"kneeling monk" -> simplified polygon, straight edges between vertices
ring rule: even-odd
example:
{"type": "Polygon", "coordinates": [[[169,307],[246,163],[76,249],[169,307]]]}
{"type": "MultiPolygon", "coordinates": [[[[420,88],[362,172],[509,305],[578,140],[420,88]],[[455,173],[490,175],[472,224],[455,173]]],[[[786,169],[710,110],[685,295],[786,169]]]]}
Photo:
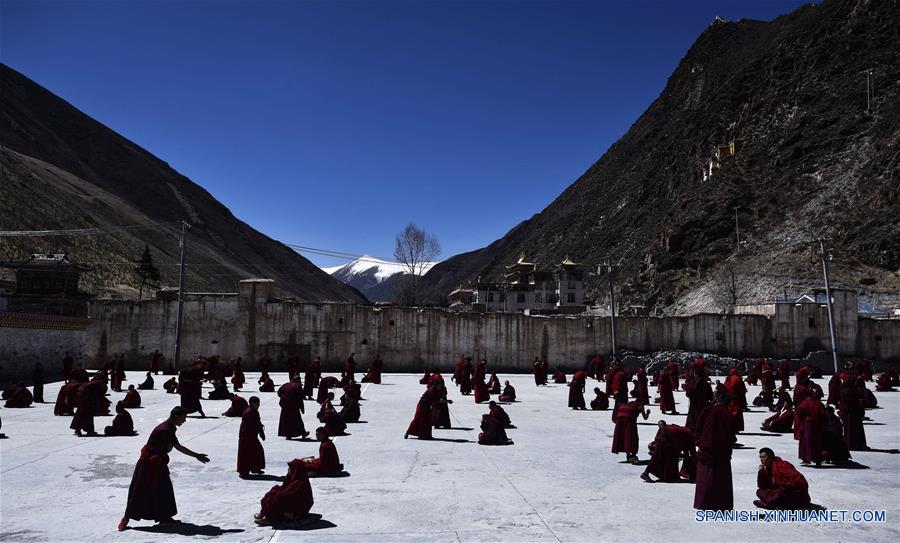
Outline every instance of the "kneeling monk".
{"type": "Polygon", "coordinates": [[[300,459],[294,459],[288,463],[289,470],[284,482],[280,485],[273,486],[264,496],[261,501],[261,511],[255,515],[255,523],[262,525],[269,525],[276,522],[292,522],[304,517],[309,511],[314,503],[311,486],[308,477],[305,463],[300,459]]]}

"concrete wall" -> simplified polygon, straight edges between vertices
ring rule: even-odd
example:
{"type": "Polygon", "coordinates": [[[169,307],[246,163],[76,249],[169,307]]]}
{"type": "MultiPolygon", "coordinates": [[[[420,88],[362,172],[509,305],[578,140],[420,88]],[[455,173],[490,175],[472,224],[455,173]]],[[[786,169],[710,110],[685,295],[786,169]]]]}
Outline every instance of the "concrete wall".
{"type": "MultiPolygon", "coordinates": [[[[356,306],[348,304],[272,301],[273,290],[265,283],[242,284],[240,296],[198,296],[185,300],[182,351],[184,361],[198,355],[218,354],[225,358],[241,356],[250,370],[264,351],[277,361],[295,353],[304,358],[321,356],[328,369],[337,369],[352,351],[363,368],[376,351],[385,359],[387,371],[419,371],[430,367],[446,369],[463,354],[487,359],[495,368],[528,371],[534,356],[546,356],[552,365],[563,364],[570,368],[584,363],[593,353],[610,353],[609,317],[536,317],[507,313],[458,313],[440,309],[356,306]]],[[[739,356],[800,357],[811,351],[830,347],[827,320],[820,323],[824,313],[816,309],[814,326],[810,329],[806,307],[773,318],[755,315],[697,315],[689,317],[617,317],[617,347],[645,351],[683,349],[739,356]]],[[[148,355],[158,348],[168,359],[173,356],[176,301],[120,302],[93,303],[90,314],[98,321],[87,332],[85,355],[94,362],[113,352],[125,352],[132,369],[146,368],[148,355]]],[[[849,320],[846,315],[836,320],[841,354],[900,360],[900,321],[849,320]]]]}
{"type": "Polygon", "coordinates": [[[47,380],[62,378],[62,359],[66,351],[70,352],[77,363],[84,362],[81,354],[87,351],[87,336],[85,329],[92,323],[86,319],[67,317],[36,315],[0,312],[0,383],[5,384],[15,381],[30,383],[33,370],[37,362],[42,362],[47,380]]]}

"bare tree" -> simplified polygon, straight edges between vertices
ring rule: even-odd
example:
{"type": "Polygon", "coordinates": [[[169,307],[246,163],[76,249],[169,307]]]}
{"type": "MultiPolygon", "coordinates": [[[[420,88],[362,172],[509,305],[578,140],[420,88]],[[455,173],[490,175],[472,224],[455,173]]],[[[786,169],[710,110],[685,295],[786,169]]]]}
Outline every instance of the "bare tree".
{"type": "Polygon", "coordinates": [[[404,274],[397,283],[395,295],[397,302],[403,305],[416,305],[418,297],[419,279],[424,273],[430,264],[441,252],[441,248],[436,236],[425,232],[414,223],[411,222],[395,237],[394,258],[404,266],[404,274]]]}
{"type": "Polygon", "coordinates": [[[722,269],[718,273],[714,278],[710,286],[710,293],[713,300],[722,313],[734,313],[734,307],[745,302],[747,291],[746,287],[743,283],[739,274],[734,265],[729,263],[722,269]]]}

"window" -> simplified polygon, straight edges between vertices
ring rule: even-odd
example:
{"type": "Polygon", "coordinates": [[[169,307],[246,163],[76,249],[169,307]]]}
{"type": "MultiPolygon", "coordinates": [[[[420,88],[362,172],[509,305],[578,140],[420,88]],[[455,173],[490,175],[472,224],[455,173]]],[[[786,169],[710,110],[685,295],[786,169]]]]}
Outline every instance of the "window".
{"type": "Polygon", "coordinates": [[[488,302],[494,302],[494,294],[493,292],[489,292],[488,295],[488,302]]]}
{"type": "Polygon", "coordinates": [[[517,295],[517,302],[520,303],[525,303],[525,293],[523,292],[519,292],[517,295]]]}
{"type": "Polygon", "coordinates": [[[575,293],[571,292],[567,294],[567,302],[570,303],[575,303],[575,293]]]}
{"type": "Polygon", "coordinates": [[[808,327],[812,329],[816,327],[814,318],[810,317],[809,319],[808,317],[808,327]]]}
{"type": "Polygon", "coordinates": [[[543,303],[544,297],[542,292],[535,292],[534,302],[539,304],[543,303]]]}
{"type": "Polygon", "coordinates": [[[571,291],[572,290],[576,289],[576,281],[574,280],[569,280],[568,283],[568,287],[571,291]]]}

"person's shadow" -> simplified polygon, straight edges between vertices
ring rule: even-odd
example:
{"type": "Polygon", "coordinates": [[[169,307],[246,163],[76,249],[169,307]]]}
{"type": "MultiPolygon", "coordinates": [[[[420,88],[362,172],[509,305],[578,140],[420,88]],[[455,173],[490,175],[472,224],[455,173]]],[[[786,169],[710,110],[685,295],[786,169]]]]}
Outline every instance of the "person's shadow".
{"type": "Polygon", "coordinates": [[[178,522],[170,524],[157,524],[153,526],[128,527],[130,529],[144,532],[166,534],[177,534],[187,536],[206,536],[213,537],[220,536],[231,533],[239,533],[245,531],[242,529],[223,529],[217,526],[209,525],[198,525],[188,522],[178,522]]]}
{"type": "Polygon", "coordinates": [[[268,474],[250,474],[244,478],[248,480],[269,481],[280,482],[284,482],[286,476],[279,476],[268,474]]]}
{"type": "Polygon", "coordinates": [[[854,461],[850,460],[850,461],[832,464],[824,464],[817,466],[813,465],[808,467],[815,469],[870,469],[869,466],[864,465],[854,461]]]}
{"type": "Polygon", "coordinates": [[[323,519],[322,515],[310,513],[300,522],[273,522],[271,526],[276,530],[286,530],[307,531],[324,529],[338,527],[333,522],[323,519]]]}

